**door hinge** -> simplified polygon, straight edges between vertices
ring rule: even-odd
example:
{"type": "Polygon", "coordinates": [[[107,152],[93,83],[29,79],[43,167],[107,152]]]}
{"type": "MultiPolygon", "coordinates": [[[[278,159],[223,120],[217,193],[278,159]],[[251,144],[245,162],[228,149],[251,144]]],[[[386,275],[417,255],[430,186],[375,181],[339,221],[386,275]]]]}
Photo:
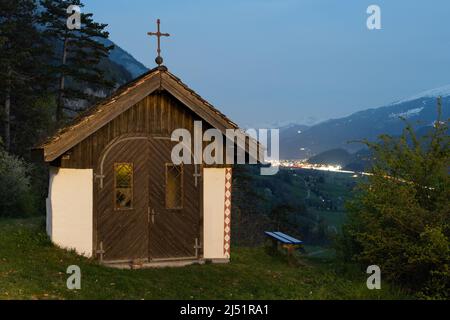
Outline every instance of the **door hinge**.
{"type": "Polygon", "coordinates": [[[104,175],[98,174],[94,174],[94,180],[95,180],[99,179],[100,183],[99,186],[101,190],[103,187],[103,180],[105,177],[104,175]]]}
{"type": "Polygon", "coordinates": [[[194,249],[195,251],[195,257],[198,257],[199,255],[199,250],[202,249],[202,244],[200,243],[198,238],[196,238],[195,241],[194,249]]]}
{"type": "Polygon", "coordinates": [[[151,210],[151,216],[152,222],[154,225],[155,221],[155,216],[156,214],[154,209],[151,210]]]}
{"type": "Polygon", "coordinates": [[[103,257],[105,253],[105,250],[103,248],[103,242],[101,241],[99,245],[99,250],[98,248],[95,252],[98,257],[98,255],[100,256],[99,259],[101,263],[103,261],[103,257]]]}
{"type": "Polygon", "coordinates": [[[151,209],[149,206],[148,209],[148,213],[147,211],[148,217],[148,223],[152,222],[153,225],[155,222],[155,216],[158,214],[156,214],[154,209],[151,209]]]}

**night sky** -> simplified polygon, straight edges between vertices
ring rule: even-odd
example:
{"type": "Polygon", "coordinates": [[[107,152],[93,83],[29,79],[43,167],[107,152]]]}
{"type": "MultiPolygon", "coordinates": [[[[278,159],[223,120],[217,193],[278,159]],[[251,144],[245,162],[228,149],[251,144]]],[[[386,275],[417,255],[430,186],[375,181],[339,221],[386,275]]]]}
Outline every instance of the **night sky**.
{"type": "Polygon", "coordinates": [[[155,1],[143,0],[87,0],[85,10],[94,13],[95,20],[109,24],[110,38],[148,67],[153,67],[156,54],[156,39],[147,36],[147,31],[155,31],[157,17],[162,19],[162,31],[172,33],[172,38],[163,39],[162,52],[167,67],[182,80],[226,114],[243,126],[264,126],[297,122],[311,122],[344,116],[359,110],[381,106],[428,89],[450,84],[450,1],[446,0],[370,0],[242,0],[238,1],[186,0],[155,1]],[[380,5],[382,29],[370,31],[366,27],[367,7],[372,4],[380,5]]]}

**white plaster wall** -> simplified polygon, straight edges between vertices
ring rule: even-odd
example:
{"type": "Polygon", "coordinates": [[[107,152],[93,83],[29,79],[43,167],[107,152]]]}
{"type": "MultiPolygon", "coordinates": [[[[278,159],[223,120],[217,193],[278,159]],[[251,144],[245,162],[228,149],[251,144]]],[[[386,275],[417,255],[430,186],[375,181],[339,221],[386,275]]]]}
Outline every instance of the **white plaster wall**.
{"type": "Polygon", "coordinates": [[[50,169],[49,192],[47,200],[47,232],[54,243],[62,248],[71,249],[75,249],[77,253],[88,257],[92,257],[93,229],[93,169],[62,169],[53,167],[50,169]]]}
{"type": "Polygon", "coordinates": [[[204,259],[226,259],[224,252],[224,224],[225,178],[225,168],[205,168],[203,173],[204,193],[203,201],[204,217],[204,237],[203,241],[204,245],[204,259]]]}

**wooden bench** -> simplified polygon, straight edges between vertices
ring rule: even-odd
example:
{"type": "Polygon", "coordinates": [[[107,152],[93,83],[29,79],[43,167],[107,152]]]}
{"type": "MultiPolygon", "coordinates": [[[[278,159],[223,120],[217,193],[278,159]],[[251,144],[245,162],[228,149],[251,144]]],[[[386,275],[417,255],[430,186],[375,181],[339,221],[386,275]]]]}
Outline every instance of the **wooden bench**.
{"type": "Polygon", "coordinates": [[[299,240],[284,233],[280,232],[272,232],[266,231],[265,233],[272,241],[275,249],[277,250],[278,248],[278,244],[281,244],[283,248],[285,248],[287,251],[289,261],[291,262],[292,254],[294,250],[302,246],[303,245],[303,241],[299,240]]]}

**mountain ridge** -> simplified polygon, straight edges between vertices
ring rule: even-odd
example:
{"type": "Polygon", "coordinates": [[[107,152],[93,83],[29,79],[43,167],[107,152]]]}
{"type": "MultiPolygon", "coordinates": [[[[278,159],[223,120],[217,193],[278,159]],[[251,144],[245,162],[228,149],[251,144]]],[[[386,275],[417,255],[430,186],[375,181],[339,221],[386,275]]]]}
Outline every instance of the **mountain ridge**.
{"type": "MultiPolygon", "coordinates": [[[[404,127],[404,122],[401,117],[416,124],[418,132],[424,131],[433,124],[437,117],[436,97],[443,96],[443,107],[442,114],[443,118],[450,117],[449,109],[450,103],[450,84],[436,88],[431,89],[386,105],[359,111],[345,117],[326,120],[318,123],[302,124],[286,121],[278,121],[280,132],[280,159],[305,159],[330,150],[342,149],[355,154],[365,147],[361,144],[349,142],[365,139],[374,140],[381,134],[399,135],[404,127]]],[[[142,63],[135,59],[132,55],[108,38],[104,44],[115,46],[108,59],[121,66],[128,71],[133,79],[138,77],[149,70],[142,63]]]]}
{"type": "Polygon", "coordinates": [[[331,149],[343,149],[353,153],[358,151],[365,146],[348,142],[366,139],[373,141],[381,134],[399,135],[404,127],[403,118],[415,125],[417,130],[433,125],[437,118],[437,96],[442,94],[442,115],[444,119],[450,117],[450,86],[445,86],[424,92],[413,97],[396,102],[377,108],[373,108],[356,112],[346,117],[328,120],[312,126],[300,133],[284,132],[280,130],[280,159],[305,159],[331,149]],[[415,98],[419,95],[425,96],[415,98]]]}
{"type": "Polygon", "coordinates": [[[107,46],[113,45],[115,47],[111,51],[109,55],[109,59],[117,64],[121,65],[124,68],[130,73],[132,80],[140,76],[149,70],[148,68],[144,66],[141,62],[136,59],[129,53],[110,39],[97,39],[102,43],[107,46]]]}

